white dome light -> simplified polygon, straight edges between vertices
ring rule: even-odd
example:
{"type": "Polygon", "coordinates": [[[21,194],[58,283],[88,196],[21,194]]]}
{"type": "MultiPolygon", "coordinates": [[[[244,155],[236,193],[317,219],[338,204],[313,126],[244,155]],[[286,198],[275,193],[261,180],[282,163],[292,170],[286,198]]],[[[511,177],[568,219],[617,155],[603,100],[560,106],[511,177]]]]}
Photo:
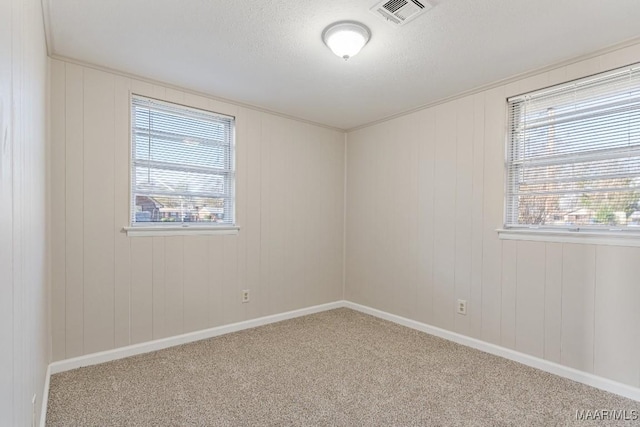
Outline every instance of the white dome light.
{"type": "Polygon", "coordinates": [[[323,31],[322,37],[325,44],[338,56],[346,60],[358,53],[370,39],[371,34],[368,28],[362,24],[355,22],[345,21],[332,24],[323,31]]]}

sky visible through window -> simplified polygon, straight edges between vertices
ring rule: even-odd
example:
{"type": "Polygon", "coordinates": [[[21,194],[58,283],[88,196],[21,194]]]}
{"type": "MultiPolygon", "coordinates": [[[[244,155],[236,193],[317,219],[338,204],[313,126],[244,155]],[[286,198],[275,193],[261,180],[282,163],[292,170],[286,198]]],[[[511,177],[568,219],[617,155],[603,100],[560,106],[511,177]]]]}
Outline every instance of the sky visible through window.
{"type": "Polygon", "coordinates": [[[640,225],[640,86],[637,82],[632,88],[620,88],[596,84],[581,90],[528,100],[512,106],[512,129],[508,165],[507,226],[553,226],[565,228],[632,228],[640,225]]]}
{"type": "Polygon", "coordinates": [[[174,107],[135,97],[132,109],[133,167],[133,196],[135,204],[132,222],[231,222],[233,177],[232,152],[232,133],[231,120],[222,120],[217,116],[189,109],[181,112],[179,106],[174,107]]]}

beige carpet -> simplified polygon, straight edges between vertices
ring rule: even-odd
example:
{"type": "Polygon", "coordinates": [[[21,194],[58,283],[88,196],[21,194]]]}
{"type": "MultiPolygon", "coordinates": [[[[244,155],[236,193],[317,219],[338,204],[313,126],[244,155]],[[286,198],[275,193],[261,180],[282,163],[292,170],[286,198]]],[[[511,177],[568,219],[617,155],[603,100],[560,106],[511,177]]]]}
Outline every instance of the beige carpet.
{"type": "Polygon", "coordinates": [[[259,426],[327,425],[346,426],[462,426],[639,425],[640,421],[576,421],[576,411],[615,410],[640,411],[640,403],[626,399],[348,309],[337,309],[156,352],[54,375],[51,380],[47,422],[48,426],[259,426]]]}

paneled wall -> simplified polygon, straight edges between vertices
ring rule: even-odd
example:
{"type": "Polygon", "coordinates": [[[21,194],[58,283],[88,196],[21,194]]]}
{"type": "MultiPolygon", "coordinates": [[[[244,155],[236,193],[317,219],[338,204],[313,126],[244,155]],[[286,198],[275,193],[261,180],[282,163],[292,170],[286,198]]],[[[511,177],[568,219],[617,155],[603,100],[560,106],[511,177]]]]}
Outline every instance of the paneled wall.
{"type": "Polygon", "coordinates": [[[502,225],[503,215],[506,97],[640,61],[640,44],[556,69],[349,133],[347,141],[346,299],[555,362],[637,387],[640,381],[640,248],[500,240],[496,231],[502,225]],[[464,316],[455,313],[456,299],[467,299],[468,314],[464,316]]]}
{"type": "Polygon", "coordinates": [[[50,354],[47,257],[46,153],[47,61],[40,0],[8,0],[0,2],[0,287],[0,426],[30,426],[33,418],[38,419],[42,402],[42,390],[50,354]],[[35,395],[35,407],[31,402],[35,395]]]}
{"type": "Polygon", "coordinates": [[[53,360],[58,360],[342,299],[344,186],[344,133],[221,102],[155,84],[52,59],[51,94],[52,148],[52,308],[53,360]],[[128,225],[129,193],[129,96],[130,92],[237,116],[237,222],[240,227],[238,235],[149,237],[127,237],[121,229],[128,225]],[[250,303],[241,304],[242,289],[250,289],[250,303]]]}

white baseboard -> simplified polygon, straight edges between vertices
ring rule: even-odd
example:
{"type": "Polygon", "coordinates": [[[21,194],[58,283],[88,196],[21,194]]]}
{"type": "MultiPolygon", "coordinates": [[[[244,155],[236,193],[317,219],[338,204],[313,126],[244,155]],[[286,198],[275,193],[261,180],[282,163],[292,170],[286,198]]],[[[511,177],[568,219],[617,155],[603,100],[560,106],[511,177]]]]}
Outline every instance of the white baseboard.
{"type": "Polygon", "coordinates": [[[163,349],[256,327],[337,308],[345,307],[389,321],[504,358],[550,373],[640,402],[640,389],[539,358],[433,326],[345,300],[333,302],[273,315],[166,338],[50,363],[48,367],[44,386],[40,427],[45,427],[50,377],[54,374],[86,366],[94,365],[163,349]]]}
{"type": "Polygon", "coordinates": [[[503,347],[443,329],[355,303],[348,301],[344,301],[344,306],[361,312],[439,337],[463,345],[514,361],[540,370],[581,383],[634,400],[640,401],[640,388],[634,387],[582,371],[522,353],[503,347]]]}
{"type": "Polygon", "coordinates": [[[86,355],[50,363],[51,375],[78,368],[107,362],[163,349],[214,337],[281,321],[337,308],[344,306],[344,302],[338,301],[287,312],[244,321],[170,337],[86,355]]]}
{"type": "Polygon", "coordinates": [[[50,379],[51,375],[82,367],[94,365],[167,348],[256,327],[346,306],[343,300],[330,303],[319,305],[254,319],[166,338],[100,352],[54,362],[47,367],[40,420],[40,427],[45,427],[49,392],[50,379]]]}
{"type": "Polygon", "coordinates": [[[49,402],[49,382],[52,375],[86,366],[94,365],[163,349],[215,337],[226,334],[269,324],[346,306],[344,301],[337,301],[328,303],[258,318],[245,321],[175,336],[114,349],[58,361],[48,364],[42,397],[42,411],[40,415],[40,427],[45,427],[47,420],[47,406],[49,402]]]}
{"type": "Polygon", "coordinates": [[[51,370],[51,365],[49,365],[46,371],[44,384],[43,388],[41,408],[40,420],[39,427],[46,427],[46,415],[48,404],[49,388],[50,384],[51,370]]]}

